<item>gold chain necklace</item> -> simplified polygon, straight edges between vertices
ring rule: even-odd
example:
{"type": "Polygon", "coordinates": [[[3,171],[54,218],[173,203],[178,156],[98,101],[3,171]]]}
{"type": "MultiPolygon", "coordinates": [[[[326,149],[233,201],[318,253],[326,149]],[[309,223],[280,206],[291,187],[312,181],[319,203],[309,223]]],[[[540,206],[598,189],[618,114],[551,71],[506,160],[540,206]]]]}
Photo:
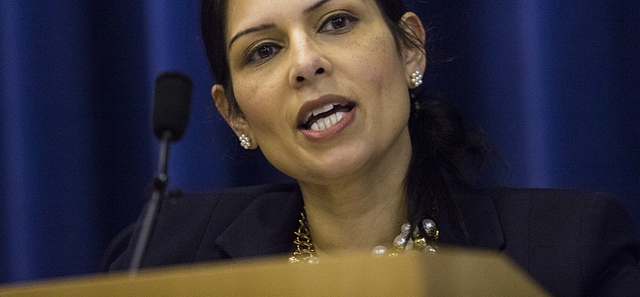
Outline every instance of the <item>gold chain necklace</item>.
{"type": "MultiPolygon", "coordinates": [[[[396,256],[400,253],[409,250],[415,250],[429,253],[433,253],[437,251],[437,241],[439,236],[439,232],[434,221],[429,219],[423,219],[421,226],[416,226],[411,233],[411,226],[408,222],[402,225],[400,234],[393,240],[393,251],[387,253],[387,248],[384,246],[377,246],[373,248],[372,255],[377,256],[381,256],[387,254],[390,256],[396,256]],[[418,228],[421,228],[427,236],[426,238],[422,236],[418,228]]],[[[293,254],[289,259],[289,263],[307,263],[314,264],[320,262],[316,254],[309,230],[304,210],[299,220],[300,225],[298,229],[294,234],[296,235],[294,242],[296,249],[293,254]]]]}

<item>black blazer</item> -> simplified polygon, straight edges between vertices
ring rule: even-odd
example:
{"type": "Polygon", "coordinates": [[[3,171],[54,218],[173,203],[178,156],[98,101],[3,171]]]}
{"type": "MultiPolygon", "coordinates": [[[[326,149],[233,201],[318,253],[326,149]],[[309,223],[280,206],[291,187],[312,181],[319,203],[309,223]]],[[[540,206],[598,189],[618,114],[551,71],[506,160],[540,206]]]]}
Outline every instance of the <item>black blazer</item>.
{"type": "MultiPolygon", "coordinates": [[[[440,245],[466,246],[503,251],[554,296],[640,296],[640,271],[638,267],[640,248],[628,214],[620,204],[601,194],[573,191],[501,188],[481,191],[459,191],[453,194],[470,237],[468,241],[460,228],[444,215],[437,223],[440,230],[440,245]]],[[[290,253],[294,250],[293,242],[303,204],[298,185],[267,185],[226,190],[221,192],[198,195],[189,195],[168,199],[163,203],[143,266],[146,267],[290,253]]],[[[111,266],[112,270],[127,269],[137,234],[134,233],[129,247],[111,266]]]]}

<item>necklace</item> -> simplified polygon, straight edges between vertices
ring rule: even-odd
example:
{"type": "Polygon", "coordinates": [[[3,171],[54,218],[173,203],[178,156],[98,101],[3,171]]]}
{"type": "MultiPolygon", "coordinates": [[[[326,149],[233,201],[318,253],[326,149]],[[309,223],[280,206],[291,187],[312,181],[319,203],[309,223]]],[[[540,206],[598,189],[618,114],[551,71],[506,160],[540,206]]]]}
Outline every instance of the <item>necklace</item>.
{"type": "MultiPolygon", "coordinates": [[[[387,247],[381,245],[374,247],[371,253],[374,256],[382,256],[386,254],[390,256],[396,256],[400,253],[411,250],[421,251],[427,253],[435,253],[437,250],[437,241],[439,236],[439,232],[434,221],[430,219],[423,219],[420,225],[412,229],[411,223],[404,223],[401,227],[400,234],[394,240],[392,244],[392,252],[388,251],[387,247]],[[426,238],[421,235],[426,233],[426,238]]],[[[299,229],[294,233],[296,236],[294,242],[296,249],[293,254],[289,259],[289,263],[307,263],[314,264],[320,262],[316,254],[309,230],[305,212],[303,211],[299,220],[299,229]]]]}

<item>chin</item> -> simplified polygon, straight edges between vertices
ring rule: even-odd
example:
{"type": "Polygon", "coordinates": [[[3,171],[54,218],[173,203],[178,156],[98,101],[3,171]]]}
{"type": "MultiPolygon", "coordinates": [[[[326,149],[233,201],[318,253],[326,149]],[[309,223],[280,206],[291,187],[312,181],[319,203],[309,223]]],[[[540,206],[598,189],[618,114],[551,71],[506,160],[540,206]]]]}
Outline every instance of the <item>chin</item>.
{"type": "Polygon", "coordinates": [[[367,162],[350,157],[343,158],[350,155],[343,155],[342,157],[322,164],[311,167],[307,167],[307,178],[303,178],[299,179],[321,184],[332,183],[349,180],[350,180],[357,176],[362,175],[362,173],[367,162]]]}

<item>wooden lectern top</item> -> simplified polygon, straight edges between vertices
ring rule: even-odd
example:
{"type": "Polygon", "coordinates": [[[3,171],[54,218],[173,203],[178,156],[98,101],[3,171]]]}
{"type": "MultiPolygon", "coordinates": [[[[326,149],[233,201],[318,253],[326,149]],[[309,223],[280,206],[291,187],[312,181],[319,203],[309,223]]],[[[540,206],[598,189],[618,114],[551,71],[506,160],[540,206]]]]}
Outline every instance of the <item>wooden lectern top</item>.
{"type": "Polygon", "coordinates": [[[492,252],[460,250],[446,250],[430,255],[413,253],[392,257],[386,256],[377,258],[367,255],[354,255],[325,259],[318,264],[289,264],[286,258],[259,259],[144,270],[135,275],[116,273],[45,281],[29,284],[13,284],[0,289],[0,296],[195,296],[548,296],[545,292],[534,283],[504,255],[492,252]]]}

